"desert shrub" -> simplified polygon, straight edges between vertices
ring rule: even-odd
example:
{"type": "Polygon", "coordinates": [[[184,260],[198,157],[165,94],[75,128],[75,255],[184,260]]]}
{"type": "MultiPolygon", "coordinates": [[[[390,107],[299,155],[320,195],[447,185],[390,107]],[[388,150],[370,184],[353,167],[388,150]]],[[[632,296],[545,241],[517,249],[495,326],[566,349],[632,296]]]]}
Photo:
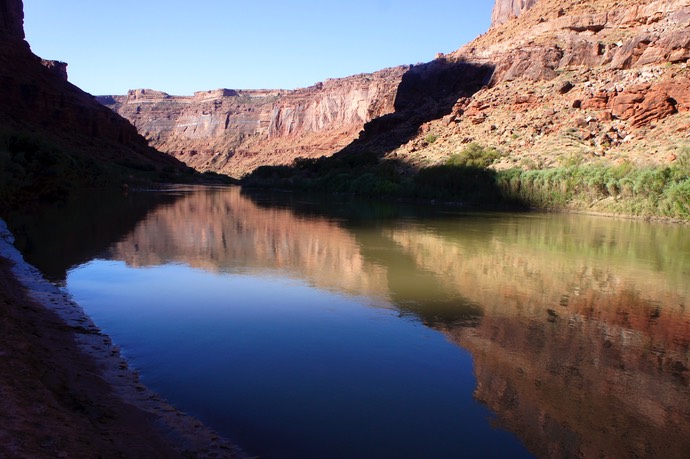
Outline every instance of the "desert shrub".
{"type": "Polygon", "coordinates": [[[450,166],[462,166],[480,168],[486,168],[490,166],[500,159],[502,155],[499,151],[494,148],[486,148],[476,143],[472,143],[460,153],[451,155],[446,164],[450,166]]]}

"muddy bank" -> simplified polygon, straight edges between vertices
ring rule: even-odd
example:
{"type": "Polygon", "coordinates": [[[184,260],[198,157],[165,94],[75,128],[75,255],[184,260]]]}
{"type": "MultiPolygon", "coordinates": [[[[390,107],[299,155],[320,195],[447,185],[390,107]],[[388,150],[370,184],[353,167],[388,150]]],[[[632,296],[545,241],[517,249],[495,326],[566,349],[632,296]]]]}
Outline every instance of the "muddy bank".
{"type": "Polygon", "coordinates": [[[36,269],[26,263],[12,244],[13,239],[4,222],[0,221],[0,376],[0,457],[17,458],[98,458],[155,458],[194,457],[228,458],[245,457],[240,450],[193,418],[178,411],[140,383],[137,374],[129,368],[110,338],[100,332],[79,306],[55,286],[46,281],[36,269]]]}

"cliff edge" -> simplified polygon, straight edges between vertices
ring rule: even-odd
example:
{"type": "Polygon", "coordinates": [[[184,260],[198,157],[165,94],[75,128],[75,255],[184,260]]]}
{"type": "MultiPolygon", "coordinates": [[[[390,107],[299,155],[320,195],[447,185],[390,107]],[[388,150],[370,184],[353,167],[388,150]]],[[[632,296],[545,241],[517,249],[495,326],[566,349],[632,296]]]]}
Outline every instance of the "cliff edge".
{"type": "Polygon", "coordinates": [[[323,81],[307,88],[292,90],[240,90],[222,89],[196,92],[193,96],[175,96],[149,89],[130,90],[125,96],[100,96],[98,100],[132,122],[154,147],[171,155],[200,171],[210,170],[238,177],[262,165],[290,164],[295,158],[329,156],[349,144],[369,121],[394,111],[396,89],[408,67],[402,66],[373,73],[323,81]]]}

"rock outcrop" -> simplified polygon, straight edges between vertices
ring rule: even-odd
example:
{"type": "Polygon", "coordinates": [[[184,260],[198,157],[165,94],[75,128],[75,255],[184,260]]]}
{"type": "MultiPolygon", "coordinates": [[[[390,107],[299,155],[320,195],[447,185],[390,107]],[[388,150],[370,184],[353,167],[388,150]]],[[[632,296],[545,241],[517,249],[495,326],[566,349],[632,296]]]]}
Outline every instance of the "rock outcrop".
{"type": "Polygon", "coordinates": [[[503,24],[514,17],[516,17],[534,5],[538,0],[496,0],[492,13],[492,26],[503,24]]]}
{"type": "MultiPolygon", "coordinates": [[[[687,105],[687,96],[690,91],[690,2],[683,0],[616,1],[611,0],[539,0],[505,23],[497,22],[488,32],[445,58],[451,61],[491,63],[495,69],[490,84],[467,100],[459,100],[450,115],[421,126],[419,136],[390,154],[420,165],[442,161],[471,141],[501,149],[508,155],[498,167],[542,168],[576,162],[606,159],[613,162],[630,161],[641,164],[662,163],[676,157],[677,151],[690,143],[690,109],[687,105]],[[433,145],[425,145],[423,139],[425,132],[431,132],[439,138],[433,145]]],[[[503,10],[514,3],[497,1],[495,12],[503,10]]]]}
{"type": "Polygon", "coordinates": [[[0,2],[0,39],[4,40],[21,41],[25,38],[23,26],[23,5],[22,0],[4,0],[0,2]]]}

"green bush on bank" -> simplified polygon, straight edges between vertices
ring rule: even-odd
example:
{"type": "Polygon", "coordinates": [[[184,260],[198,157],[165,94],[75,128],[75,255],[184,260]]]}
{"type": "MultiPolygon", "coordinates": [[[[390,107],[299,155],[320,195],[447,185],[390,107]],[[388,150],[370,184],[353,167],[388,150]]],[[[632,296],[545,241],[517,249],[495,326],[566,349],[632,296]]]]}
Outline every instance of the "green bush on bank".
{"type": "Polygon", "coordinates": [[[520,201],[534,208],[552,209],[593,210],[644,217],[664,217],[690,219],[690,170],[680,161],[672,166],[636,167],[630,164],[616,165],[581,165],[541,170],[510,170],[497,173],[497,184],[504,198],[520,201]]]}
{"type": "Polygon", "coordinates": [[[503,156],[499,151],[494,148],[488,147],[484,147],[476,143],[470,143],[464,150],[459,153],[451,155],[445,164],[452,166],[468,167],[483,168],[487,168],[491,166],[503,156]]]}

